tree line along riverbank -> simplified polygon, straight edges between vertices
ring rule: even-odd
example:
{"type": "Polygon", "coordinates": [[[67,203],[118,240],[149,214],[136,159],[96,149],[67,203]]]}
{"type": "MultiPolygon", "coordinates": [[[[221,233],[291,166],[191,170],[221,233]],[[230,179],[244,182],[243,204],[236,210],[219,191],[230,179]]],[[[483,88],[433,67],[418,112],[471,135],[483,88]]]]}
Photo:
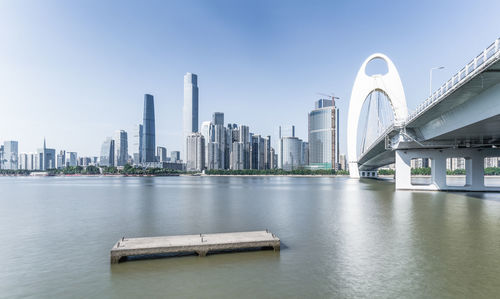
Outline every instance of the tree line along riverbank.
{"type": "Polygon", "coordinates": [[[205,175],[348,175],[349,173],[348,171],[329,169],[321,169],[317,170],[303,169],[288,170],[278,169],[268,169],[264,170],[248,169],[243,170],[205,170],[205,175]]]}
{"type": "MultiPolygon", "coordinates": [[[[84,167],[80,166],[70,166],[60,169],[52,169],[45,171],[46,175],[52,176],[63,175],[115,175],[148,176],[155,176],[190,175],[199,175],[199,173],[160,168],[147,168],[132,166],[127,164],[122,168],[118,168],[113,166],[107,167],[88,166],[84,167]]],[[[205,170],[204,175],[302,175],[306,176],[309,175],[313,176],[324,175],[349,175],[349,171],[329,169],[321,169],[317,170],[305,169],[286,170],[280,169],[271,169],[263,170],[248,169],[244,170],[205,170]]],[[[40,170],[16,170],[0,169],[0,175],[5,176],[27,176],[33,173],[40,173],[40,170]]],[[[412,175],[431,175],[431,168],[411,168],[412,175]]],[[[487,167],[484,172],[485,175],[500,175],[500,167],[487,167]]],[[[395,169],[381,169],[377,171],[379,175],[395,175],[395,169]]],[[[447,175],[465,175],[465,169],[456,169],[455,171],[447,170],[447,175]]]]}
{"type": "MultiPolygon", "coordinates": [[[[127,164],[122,168],[118,168],[114,166],[107,167],[87,166],[86,167],[80,166],[70,166],[59,169],[50,169],[42,172],[49,176],[68,175],[126,175],[149,176],[164,176],[186,174],[192,173],[190,172],[180,171],[171,169],[157,168],[151,168],[135,167],[127,164]]],[[[41,170],[12,170],[0,169],[0,175],[9,176],[26,176],[37,173],[41,173],[41,170]]]]}
{"type": "MultiPolygon", "coordinates": [[[[60,169],[52,169],[42,172],[38,170],[12,170],[0,169],[0,175],[7,176],[27,176],[33,174],[43,173],[50,176],[69,175],[118,175],[149,176],[187,175],[199,175],[199,172],[191,172],[160,168],[151,168],[135,167],[127,164],[123,168],[119,168],[112,166],[108,167],[86,166],[88,167],[76,166],[71,166],[60,169]]],[[[247,170],[205,170],[204,175],[348,175],[350,172],[339,170],[341,171],[329,170],[317,170],[299,169],[287,171],[287,170],[278,169],[260,170],[251,169],[247,170]]]]}

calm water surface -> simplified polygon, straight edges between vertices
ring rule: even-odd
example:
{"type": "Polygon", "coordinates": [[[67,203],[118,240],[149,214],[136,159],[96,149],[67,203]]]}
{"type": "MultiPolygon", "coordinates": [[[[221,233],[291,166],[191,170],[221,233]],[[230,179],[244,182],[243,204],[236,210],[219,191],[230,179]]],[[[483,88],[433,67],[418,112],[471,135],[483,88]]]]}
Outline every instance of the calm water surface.
{"type": "Polygon", "coordinates": [[[500,294],[500,193],[459,193],[394,191],[393,182],[339,178],[246,177],[172,177],[168,178],[76,177],[24,178],[0,177],[0,297],[73,298],[208,298],[315,298],[498,298],[500,294]],[[121,236],[133,237],[220,232],[262,230],[268,228],[282,239],[282,252],[260,251],[212,255],[205,257],[189,256],[131,261],[111,266],[109,262],[109,250],[121,236]]]}

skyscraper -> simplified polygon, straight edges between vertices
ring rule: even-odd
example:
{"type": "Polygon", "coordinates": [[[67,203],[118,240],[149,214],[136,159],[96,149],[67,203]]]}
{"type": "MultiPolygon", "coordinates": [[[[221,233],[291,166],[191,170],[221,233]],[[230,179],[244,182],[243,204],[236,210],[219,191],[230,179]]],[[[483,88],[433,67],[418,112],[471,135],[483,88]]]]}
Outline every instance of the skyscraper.
{"type": "Polygon", "coordinates": [[[211,133],[209,142],[207,151],[208,155],[207,169],[224,169],[229,168],[229,165],[225,166],[226,158],[225,152],[227,135],[226,137],[226,129],[224,126],[224,114],[220,112],[214,112],[212,120],[213,130],[213,134],[211,133]]]}
{"type": "Polygon", "coordinates": [[[142,162],[155,162],[155,151],[156,147],[155,142],[155,125],[154,102],[154,97],[149,94],[144,94],[144,109],[143,120],[142,155],[142,162]]]}
{"type": "Polygon", "coordinates": [[[198,132],[198,110],[199,100],[198,96],[197,75],[187,72],[184,77],[184,94],[183,117],[183,139],[185,143],[188,135],[193,132],[198,132]]]}
{"type": "Polygon", "coordinates": [[[56,165],[56,167],[59,169],[66,167],[66,151],[61,149],[59,154],[57,154],[56,165]]]}
{"type": "Polygon", "coordinates": [[[47,170],[56,168],[56,161],[57,159],[55,149],[51,149],[46,147],[46,141],[44,137],[43,149],[38,149],[36,159],[36,169],[41,170],[47,170]]]}
{"type": "Polygon", "coordinates": [[[134,153],[134,164],[137,164],[135,165],[142,163],[142,158],[143,132],[143,126],[142,124],[138,124],[137,126],[137,130],[134,136],[135,137],[135,141],[134,146],[135,144],[137,151],[138,149],[137,153],[134,153]]]}
{"type": "Polygon", "coordinates": [[[272,169],[272,165],[271,148],[271,136],[266,136],[268,137],[263,138],[264,142],[264,169],[272,169]]]}
{"type": "Polygon", "coordinates": [[[309,165],[309,143],[307,142],[302,142],[302,164],[305,165],[309,165]]]}
{"type": "Polygon", "coordinates": [[[103,144],[102,145],[101,150],[100,163],[99,161],[100,166],[113,166],[114,164],[114,155],[115,151],[114,148],[115,146],[114,141],[111,137],[107,137],[103,144]]]}
{"type": "Polygon", "coordinates": [[[302,140],[296,137],[283,137],[281,140],[282,156],[281,154],[282,162],[281,160],[282,169],[287,170],[292,170],[296,169],[302,165],[302,140]]]}
{"type": "Polygon", "coordinates": [[[213,133],[214,129],[214,128],[213,124],[209,121],[206,121],[202,122],[200,131],[203,136],[204,136],[205,146],[205,168],[209,169],[208,168],[208,143],[214,140],[210,139],[214,137],[213,133]]]}
{"type": "Polygon", "coordinates": [[[239,134],[238,139],[241,144],[242,157],[243,169],[250,169],[250,136],[249,127],[245,125],[241,125],[239,128],[239,134]]]}
{"type": "Polygon", "coordinates": [[[251,137],[250,152],[250,168],[253,169],[265,169],[265,143],[264,138],[263,138],[259,135],[252,135],[251,137]]]}
{"type": "Polygon", "coordinates": [[[334,107],[334,101],[321,99],[314,104],[316,108],[309,113],[308,120],[309,164],[315,168],[328,169],[338,169],[339,165],[339,113],[338,108],[334,107]]]}
{"type": "Polygon", "coordinates": [[[187,136],[186,143],[186,150],[187,148],[186,157],[186,167],[187,171],[202,171],[205,166],[204,158],[205,160],[205,145],[204,136],[200,133],[192,133],[187,136]]]}
{"type": "Polygon", "coordinates": [[[115,136],[115,166],[124,166],[128,161],[128,137],[127,132],[123,130],[118,130],[120,131],[116,131],[115,136]]]}

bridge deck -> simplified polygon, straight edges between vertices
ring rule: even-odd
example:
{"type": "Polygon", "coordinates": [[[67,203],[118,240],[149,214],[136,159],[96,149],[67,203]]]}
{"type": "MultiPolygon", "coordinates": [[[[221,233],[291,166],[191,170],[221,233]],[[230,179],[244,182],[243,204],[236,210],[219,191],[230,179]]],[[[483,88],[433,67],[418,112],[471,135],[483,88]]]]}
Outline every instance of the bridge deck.
{"type": "Polygon", "coordinates": [[[270,247],[276,250],[280,250],[280,239],[269,231],[252,231],[250,232],[220,233],[212,234],[183,235],[173,236],[134,238],[123,238],[116,243],[111,250],[111,263],[118,263],[121,258],[129,256],[175,253],[183,253],[196,252],[199,256],[204,256],[210,251],[250,249],[266,247],[270,247]]]}

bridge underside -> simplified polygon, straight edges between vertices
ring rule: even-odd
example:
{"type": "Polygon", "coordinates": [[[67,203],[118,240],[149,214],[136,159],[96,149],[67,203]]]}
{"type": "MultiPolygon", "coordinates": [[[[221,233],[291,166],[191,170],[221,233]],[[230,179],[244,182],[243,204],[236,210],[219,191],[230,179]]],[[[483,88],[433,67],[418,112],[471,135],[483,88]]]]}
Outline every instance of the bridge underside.
{"type": "Polygon", "coordinates": [[[385,139],[377,140],[375,144],[371,147],[370,151],[365,154],[361,158],[358,162],[360,171],[368,171],[375,170],[379,168],[390,164],[395,163],[395,158],[394,151],[386,149],[385,143],[385,139]]]}
{"type": "Polygon", "coordinates": [[[422,113],[406,124],[406,129],[416,140],[420,140],[424,145],[433,146],[449,146],[462,147],[475,146],[486,147],[500,143],[500,61],[493,64],[476,76],[450,92],[448,96],[429,107],[422,113]]]}
{"type": "Polygon", "coordinates": [[[461,191],[500,191],[500,186],[489,186],[485,184],[484,165],[484,159],[488,157],[496,157],[500,156],[500,148],[478,149],[480,148],[466,148],[462,149],[444,149],[440,150],[430,149],[406,150],[395,150],[397,174],[396,172],[396,189],[405,190],[438,190],[461,191]],[[417,158],[428,158],[432,166],[430,179],[425,183],[420,182],[414,183],[411,177],[411,160],[417,158]],[[448,182],[447,175],[446,160],[453,157],[463,157],[465,160],[465,173],[463,182],[457,185],[457,176],[453,181],[450,176],[450,182],[448,182]]]}

